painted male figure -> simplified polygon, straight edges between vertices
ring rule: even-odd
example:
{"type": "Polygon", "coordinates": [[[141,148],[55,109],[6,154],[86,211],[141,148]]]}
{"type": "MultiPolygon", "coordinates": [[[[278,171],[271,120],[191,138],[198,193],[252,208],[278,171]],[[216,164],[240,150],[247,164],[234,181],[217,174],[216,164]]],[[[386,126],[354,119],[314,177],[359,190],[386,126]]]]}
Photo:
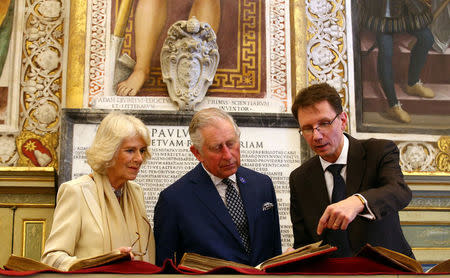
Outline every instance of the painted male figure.
{"type": "Polygon", "coordinates": [[[425,0],[357,0],[360,7],[361,20],[360,24],[365,28],[371,31],[375,32],[378,49],[377,66],[378,76],[389,105],[388,114],[397,121],[405,123],[409,123],[411,120],[409,113],[404,110],[399,102],[394,84],[393,55],[394,35],[400,33],[406,32],[415,37],[417,41],[411,50],[408,71],[408,80],[404,92],[409,95],[425,98],[433,98],[436,94],[429,88],[424,86],[419,78],[425,65],[429,50],[432,48],[434,41],[433,35],[428,26],[432,21],[432,13],[425,0]]]}

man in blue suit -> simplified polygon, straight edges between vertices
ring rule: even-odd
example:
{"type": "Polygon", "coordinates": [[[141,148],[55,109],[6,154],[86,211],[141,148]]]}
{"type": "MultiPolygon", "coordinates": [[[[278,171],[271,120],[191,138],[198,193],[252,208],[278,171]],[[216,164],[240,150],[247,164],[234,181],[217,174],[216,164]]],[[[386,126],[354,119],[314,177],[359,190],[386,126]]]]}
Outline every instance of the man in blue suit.
{"type": "Polygon", "coordinates": [[[279,221],[276,198],[272,181],[268,176],[240,166],[240,132],[232,117],[220,109],[208,108],[198,112],[193,116],[189,128],[192,145],[189,149],[200,162],[196,167],[160,193],[155,209],[154,220],[154,229],[156,244],[156,263],[160,266],[168,257],[178,263],[185,252],[191,252],[254,266],[265,260],[281,253],[281,245],[279,221]]]}

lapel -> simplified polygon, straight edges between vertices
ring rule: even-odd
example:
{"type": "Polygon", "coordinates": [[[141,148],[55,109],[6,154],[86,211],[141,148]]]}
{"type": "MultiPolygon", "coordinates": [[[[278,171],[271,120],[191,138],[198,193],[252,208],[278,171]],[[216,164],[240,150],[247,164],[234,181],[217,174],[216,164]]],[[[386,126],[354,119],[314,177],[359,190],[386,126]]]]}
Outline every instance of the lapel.
{"type": "Polygon", "coordinates": [[[256,193],[257,187],[251,184],[250,177],[247,177],[243,172],[241,167],[239,167],[236,173],[236,179],[239,189],[244,208],[246,212],[249,229],[250,243],[253,247],[253,243],[257,241],[255,239],[257,236],[255,226],[256,215],[258,210],[262,210],[262,204],[261,204],[255,199],[256,193]],[[261,207],[258,208],[259,204],[261,207]]]}
{"type": "Polygon", "coordinates": [[[359,192],[362,182],[366,167],[366,155],[365,150],[360,142],[354,138],[346,134],[349,140],[349,148],[347,160],[346,186],[347,196],[349,196],[359,192]]]}
{"type": "Polygon", "coordinates": [[[100,230],[103,235],[103,229],[101,217],[101,211],[97,198],[97,193],[96,186],[94,182],[90,176],[86,175],[87,179],[88,179],[86,183],[82,182],[81,189],[87,205],[100,230]]]}
{"type": "Polygon", "coordinates": [[[226,207],[210,177],[203,168],[200,162],[193,170],[191,175],[192,189],[201,202],[209,209],[224,226],[239,242],[242,242],[235,225],[226,207]]]}
{"type": "Polygon", "coordinates": [[[323,169],[318,156],[317,155],[312,159],[314,159],[307,172],[310,173],[307,177],[306,182],[305,192],[303,192],[304,196],[309,200],[308,203],[312,204],[310,209],[316,208],[316,214],[320,217],[325,209],[330,203],[330,201],[324,175],[323,169]]]}

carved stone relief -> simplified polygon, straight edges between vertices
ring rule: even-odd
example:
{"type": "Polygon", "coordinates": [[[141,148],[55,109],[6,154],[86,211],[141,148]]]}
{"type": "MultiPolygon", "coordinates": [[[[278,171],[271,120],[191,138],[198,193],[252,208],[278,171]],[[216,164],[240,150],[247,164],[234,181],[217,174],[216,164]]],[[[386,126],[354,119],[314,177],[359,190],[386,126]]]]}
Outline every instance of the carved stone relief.
{"type": "Polygon", "coordinates": [[[15,138],[13,134],[0,134],[0,165],[7,166],[13,166],[17,160],[18,159],[18,155],[16,150],[15,139],[15,138]]]}
{"type": "Polygon", "coordinates": [[[436,165],[434,159],[437,153],[437,149],[431,144],[427,142],[401,142],[397,144],[400,151],[400,162],[402,166],[402,171],[413,171],[417,172],[430,171],[436,171],[436,165]]]}
{"type": "Polygon", "coordinates": [[[209,86],[211,85],[219,63],[219,53],[216,41],[216,36],[209,24],[200,22],[194,17],[186,21],[182,20],[177,22],[170,27],[168,34],[161,51],[161,67],[163,80],[167,86],[170,98],[178,104],[179,110],[194,110],[195,105],[203,100],[209,86]]]}

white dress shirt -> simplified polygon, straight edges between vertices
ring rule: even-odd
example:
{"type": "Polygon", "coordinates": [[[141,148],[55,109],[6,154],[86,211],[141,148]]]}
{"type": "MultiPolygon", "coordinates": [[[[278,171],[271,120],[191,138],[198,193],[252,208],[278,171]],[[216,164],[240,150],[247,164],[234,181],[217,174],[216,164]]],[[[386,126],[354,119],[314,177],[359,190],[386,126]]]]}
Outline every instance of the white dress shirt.
{"type": "MultiPolygon", "coordinates": [[[[223,179],[215,176],[207,170],[206,169],[202,163],[202,165],[204,169],[210,177],[218,192],[225,205],[227,205],[226,201],[226,197],[225,197],[227,185],[222,182],[223,179]]],[[[227,178],[231,180],[234,187],[240,196],[240,192],[239,189],[237,185],[236,178],[236,174],[234,174],[230,176],[227,178]]]]}
{"type": "MultiPolygon", "coordinates": [[[[333,163],[328,162],[319,156],[319,157],[324,173],[329,199],[331,202],[334,184],[333,177],[332,173],[326,170],[329,165],[334,164],[343,164],[344,166],[341,171],[341,175],[346,183],[346,175],[347,161],[349,146],[349,142],[348,138],[344,135],[344,144],[340,155],[337,160],[333,163]]],[[[361,194],[357,193],[353,195],[358,195],[364,200],[365,210],[362,211],[367,212],[359,215],[372,220],[375,219],[375,216],[370,209],[369,205],[366,199],[361,194]]]]}

